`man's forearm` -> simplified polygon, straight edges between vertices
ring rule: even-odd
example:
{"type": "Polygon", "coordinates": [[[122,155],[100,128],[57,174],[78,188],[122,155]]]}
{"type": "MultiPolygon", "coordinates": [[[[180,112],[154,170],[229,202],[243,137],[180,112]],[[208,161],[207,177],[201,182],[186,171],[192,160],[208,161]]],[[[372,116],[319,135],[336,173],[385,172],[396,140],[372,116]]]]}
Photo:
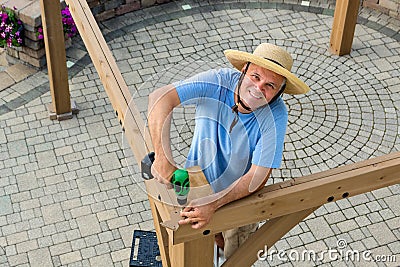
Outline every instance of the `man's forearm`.
{"type": "Polygon", "coordinates": [[[216,199],[214,203],[216,209],[217,209],[229,203],[247,196],[262,188],[265,184],[272,170],[268,168],[258,167],[253,165],[249,172],[247,173],[226,189],[216,194],[216,199]]]}
{"type": "Polygon", "coordinates": [[[169,85],[158,89],[149,95],[148,116],[148,125],[156,156],[155,167],[158,167],[157,171],[162,178],[168,178],[174,170],[173,160],[170,143],[170,132],[172,112],[175,107],[180,104],[179,98],[173,85],[169,85]]]}

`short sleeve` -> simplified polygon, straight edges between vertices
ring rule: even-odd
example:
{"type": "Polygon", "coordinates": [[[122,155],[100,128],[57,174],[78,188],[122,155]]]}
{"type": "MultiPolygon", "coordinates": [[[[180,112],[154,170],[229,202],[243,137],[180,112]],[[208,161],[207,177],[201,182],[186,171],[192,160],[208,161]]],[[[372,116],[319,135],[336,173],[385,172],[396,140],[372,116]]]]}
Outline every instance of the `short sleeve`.
{"type": "Polygon", "coordinates": [[[286,106],[284,105],[283,100],[279,99],[280,104],[276,102],[279,105],[276,105],[270,109],[268,109],[272,116],[268,116],[269,118],[267,121],[263,121],[260,126],[261,130],[261,135],[256,145],[253,155],[252,160],[252,164],[269,168],[279,168],[281,164],[283,154],[284,142],[288,118],[286,106]]]}
{"type": "Polygon", "coordinates": [[[238,80],[233,78],[239,74],[234,70],[224,68],[221,69],[212,69],[195,75],[187,79],[177,82],[173,84],[176,89],[182,105],[194,104],[198,104],[201,99],[209,98],[213,98],[218,99],[219,95],[222,91],[226,91],[226,89],[233,90],[232,88],[236,88],[234,82],[238,80]]]}

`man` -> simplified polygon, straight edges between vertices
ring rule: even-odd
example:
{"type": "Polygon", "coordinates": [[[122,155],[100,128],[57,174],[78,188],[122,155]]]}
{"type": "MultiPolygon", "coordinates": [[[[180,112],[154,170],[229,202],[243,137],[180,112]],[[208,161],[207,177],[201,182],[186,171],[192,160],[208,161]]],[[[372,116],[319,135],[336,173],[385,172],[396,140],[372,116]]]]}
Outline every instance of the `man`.
{"type": "MultiPolygon", "coordinates": [[[[284,139],[287,123],[287,109],[281,97],[281,93],[300,94],[309,92],[309,87],[290,71],[293,63],[292,57],[283,49],[272,44],[262,43],[251,53],[232,50],[225,51],[225,56],[236,69],[222,69],[203,72],[188,79],[159,89],[150,94],[148,123],[156,155],[152,168],[153,175],[159,182],[168,183],[172,174],[176,169],[172,156],[169,136],[172,111],[176,106],[194,104],[196,108],[196,122],[194,134],[187,161],[186,167],[200,165],[214,192],[211,196],[193,201],[181,212],[182,219],[179,224],[191,224],[193,228],[201,228],[209,222],[214,212],[223,205],[244,197],[262,188],[269,177],[273,168],[279,168],[282,157],[284,139]]],[[[256,224],[224,232],[224,254],[227,259],[240,244],[246,240],[250,233],[256,231],[256,224]]]]}

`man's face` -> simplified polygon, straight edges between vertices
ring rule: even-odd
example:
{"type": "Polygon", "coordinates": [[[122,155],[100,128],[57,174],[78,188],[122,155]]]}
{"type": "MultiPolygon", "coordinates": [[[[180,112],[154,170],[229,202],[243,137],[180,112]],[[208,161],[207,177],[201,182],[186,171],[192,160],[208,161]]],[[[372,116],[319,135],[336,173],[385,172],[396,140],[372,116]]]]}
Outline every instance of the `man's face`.
{"type": "Polygon", "coordinates": [[[284,81],[284,77],[274,72],[264,68],[258,66],[254,64],[250,64],[240,89],[240,96],[242,101],[249,107],[253,110],[265,105],[279,92],[284,81]]]}

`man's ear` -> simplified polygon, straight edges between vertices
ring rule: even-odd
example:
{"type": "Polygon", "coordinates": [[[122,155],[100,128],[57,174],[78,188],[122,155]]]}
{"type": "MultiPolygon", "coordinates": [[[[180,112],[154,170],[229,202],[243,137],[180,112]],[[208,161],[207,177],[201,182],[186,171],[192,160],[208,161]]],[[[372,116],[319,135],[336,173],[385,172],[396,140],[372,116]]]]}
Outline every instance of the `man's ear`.
{"type": "Polygon", "coordinates": [[[250,62],[246,62],[248,63],[244,64],[241,70],[242,74],[244,72],[248,72],[247,71],[251,63],[250,62]]]}
{"type": "Polygon", "coordinates": [[[247,73],[247,71],[251,63],[252,62],[248,62],[244,64],[241,70],[242,73],[247,73]]]}

